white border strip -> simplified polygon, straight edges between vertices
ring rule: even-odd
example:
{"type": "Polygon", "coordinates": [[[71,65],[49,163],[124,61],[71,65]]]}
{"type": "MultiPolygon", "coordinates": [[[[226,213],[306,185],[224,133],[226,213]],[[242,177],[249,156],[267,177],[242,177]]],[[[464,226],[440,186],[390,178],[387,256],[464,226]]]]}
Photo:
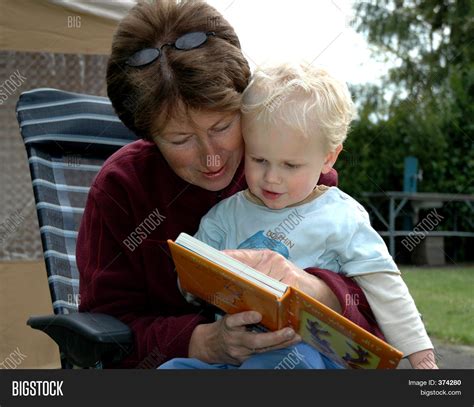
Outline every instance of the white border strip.
{"type": "Polygon", "coordinates": [[[44,209],[49,209],[54,210],[59,212],[80,213],[82,214],[84,212],[84,208],[73,207],[67,206],[63,206],[45,202],[38,202],[36,205],[37,210],[44,209]]]}
{"type": "Polygon", "coordinates": [[[40,233],[43,234],[50,233],[61,237],[70,238],[77,238],[78,234],[78,231],[60,229],[53,226],[42,226],[40,229],[40,233]]]}
{"type": "Polygon", "coordinates": [[[46,180],[42,179],[35,179],[32,183],[33,186],[43,186],[47,188],[53,189],[57,191],[77,192],[84,193],[88,193],[90,189],[90,187],[79,186],[75,186],[63,184],[56,184],[46,180]]]}
{"type": "Polygon", "coordinates": [[[51,283],[57,283],[57,282],[74,286],[79,287],[79,279],[75,278],[72,278],[58,275],[48,276],[48,282],[51,283]]]}
{"type": "Polygon", "coordinates": [[[116,116],[96,114],[76,114],[72,115],[62,116],[57,116],[50,118],[39,119],[25,120],[21,121],[21,128],[31,125],[50,123],[54,123],[75,120],[79,120],[83,119],[90,120],[96,120],[121,123],[120,119],[116,116]]]}
{"type": "Polygon", "coordinates": [[[47,258],[51,257],[71,261],[69,262],[74,262],[76,261],[76,257],[75,255],[71,255],[64,253],[59,252],[55,250],[46,250],[44,253],[44,257],[47,258]]]}
{"type": "Polygon", "coordinates": [[[95,100],[84,98],[79,98],[77,99],[67,99],[59,101],[43,103],[33,104],[25,106],[20,106],[17,108],[17,112],[44,108],[53,107],[64,105],[68,105],[78,103],[91,103],[107,105],[111,105],[111,102],[107,100],[95,100]]]}
{"type": "Polygon", "coordinates": [[[25,145],[26,144],[42,141],[54,141],[77,142],[87,144],[110,145],[124,146],[136,140],[117,139],[102,137],[96,137],[92,136],[86,137],[77,135],[46,134],[48,135],[32,136],[24,138],[25,145]]]}
{"type": "Polygon", "coordinates": [[[78,308],[77,304],[70,303],[66,301],[62,300],[57,300],[53,302],[53,308],[56,309],[63,307],[65,307],[69,309],[77,310],[78,308]]]}
{"type": "Polygon", "coordinates": [[[76,166],[72,166],[63,162],[58,162],[52,161],[39,157],[30,157],[28,161],[31,163],[37,163],[42,164],[51,168],[67,169],[77,171],[77,170],[92,171],[98,171],[102,168],[99,165],[83,164],[76,166]]]}

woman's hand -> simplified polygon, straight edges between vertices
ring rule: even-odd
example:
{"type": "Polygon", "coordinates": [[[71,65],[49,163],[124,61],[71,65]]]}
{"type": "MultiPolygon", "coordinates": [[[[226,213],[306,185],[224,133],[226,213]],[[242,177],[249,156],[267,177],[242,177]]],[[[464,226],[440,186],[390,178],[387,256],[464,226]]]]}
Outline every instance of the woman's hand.
{"type": "Polygon", "coordinates": [[[320,279],[310,274],[296,266],[278,253],[270,250],[254,250],[248,249],[240,250],[222,250],[227,254],[232,257],[265,274],[290,286],[295,287],[328,306],[337,312],[341,313],[341,307],[336,296],[326,284],[320,279]]]}
{"type": "Polygon", "coordinates": [[[295,333],[293,329],[286,328],[273,332],[260,333],[252,332],[247,329],[247,325],[259,323],[262,315],[254,311],[247,311],[230,315],[229,313],[214,323],[198,325],[193,332],[190,342],[188,354],[189,358],[196,358],[204,362],[211,363],[224,363],[238,365],[254,354],[289,347],[301,341],[301,337],[295,333]]]}

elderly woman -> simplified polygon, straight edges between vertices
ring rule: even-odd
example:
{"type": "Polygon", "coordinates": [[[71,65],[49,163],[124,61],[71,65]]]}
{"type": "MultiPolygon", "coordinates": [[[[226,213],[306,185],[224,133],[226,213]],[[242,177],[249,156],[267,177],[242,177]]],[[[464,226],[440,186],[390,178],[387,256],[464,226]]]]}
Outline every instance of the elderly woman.
{"type": "MultiPolygon", "coordinates": [[[[183,297],[177,285],[177,278],[166,241],[177,237],[180,232],[196,233],[201,217],[216,203],[246,187],[243,170],[243,146],[240,123],[241,95],[249,80],[250,70],[233,28],[214,8],[201,1],[160,0],[156,2],[141,2],[122,20],[115,35],[107,71],[108,94],[119,118],[142,139],[124,147],[107,160],[91,187],[78,238],[77,259],[81,279],[80,290],[81,298],[80,311],[101,312],[115,316],[130,326],[134,334],[135,348],[120,366],[136,367],[143,363],[158,366],[171,359],[189,357],[208,363],[240,365],[251,356],[263,350],[285,349],[301,340],[291,328],[265,333],[249,332],[245,326],[259,322],[260,316],[255,310],[229,315],[215,322],[212,310],[191,305],[183,297]]],[[[362,291],[349,279],[328,271],[312,268],[301,270],[273,252],[266,252],[259,268],[280,266],[284,272],[297,274],[301,287],[306,286],[319,300],[372,332],[378,331],[362,291]]],[[[262,253],[247,251],[240,258],[251,265],[260,261],[262,253]]],[[[319,182],[331,185],[336,182],[337,176],[334,172],[319,182]]]]}

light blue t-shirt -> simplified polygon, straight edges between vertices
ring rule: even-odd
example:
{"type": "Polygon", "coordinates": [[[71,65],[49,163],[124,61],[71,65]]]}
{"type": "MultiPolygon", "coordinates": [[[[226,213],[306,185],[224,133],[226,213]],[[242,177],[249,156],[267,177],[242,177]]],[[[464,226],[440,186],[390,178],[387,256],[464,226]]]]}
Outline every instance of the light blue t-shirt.
{"type": "Polygon", "coordinates": [[[323,194],[308,202],[297,206],[276,210],[253,202],[246,197],[244,190],[222,201],[212,208],[203,218],[195,237],[217,249],[270,249],[279,253],[301,268],[316,267],[330,270],[350,277],[377,272],[399,272],[382,238],[371,226],[368,213],[357,201],[336,187],[330,187],[323,194]]]}

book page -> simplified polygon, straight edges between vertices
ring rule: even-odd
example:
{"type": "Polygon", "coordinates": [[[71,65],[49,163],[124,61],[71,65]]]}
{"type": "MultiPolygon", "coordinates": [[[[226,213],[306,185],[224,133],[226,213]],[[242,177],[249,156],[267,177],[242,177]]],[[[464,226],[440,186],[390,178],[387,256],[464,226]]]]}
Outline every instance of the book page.
{"type": "Polygon", "coordinates": [[[288,288],[287,285],[276,280],[259,271],[252,268],[247,265],[185,233],[181,233],[176,240],[175,243],[180,245],[217,264],[242,277],[251,281],[262,288],[280,297],[285,293],[288,288]]]}

